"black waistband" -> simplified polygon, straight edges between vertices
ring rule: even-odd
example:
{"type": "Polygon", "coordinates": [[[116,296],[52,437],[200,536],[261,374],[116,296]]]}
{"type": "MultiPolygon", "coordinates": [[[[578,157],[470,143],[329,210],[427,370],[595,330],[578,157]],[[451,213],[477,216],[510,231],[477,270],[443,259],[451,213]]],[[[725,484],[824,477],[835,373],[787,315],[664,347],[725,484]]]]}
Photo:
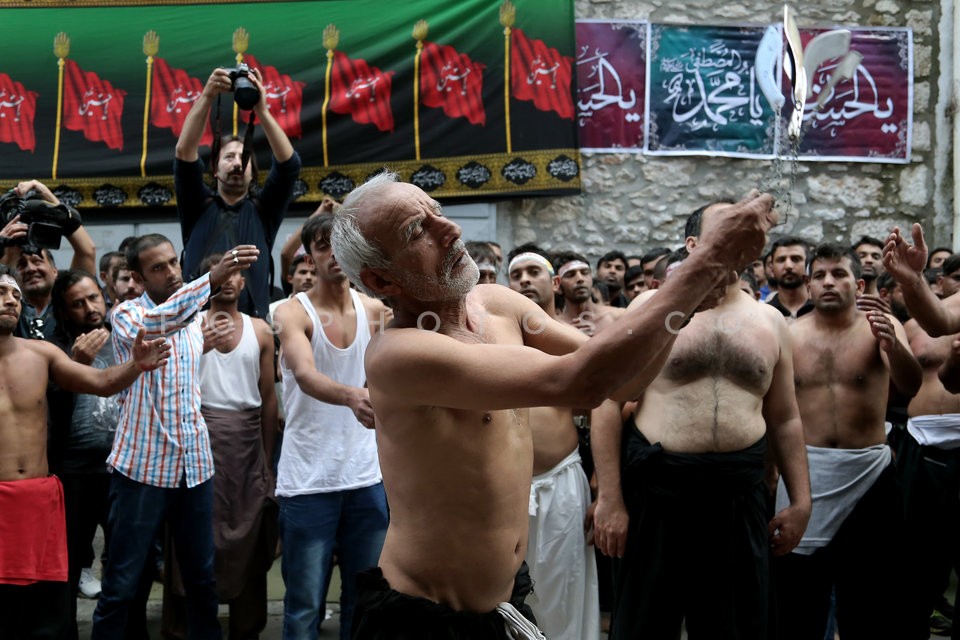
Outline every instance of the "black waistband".
{"type": "Polygon", "coordinates": [[[625,480],[629,483],[636,483],[647,489],[660,493],[681,494],[712,495],[739,491],[753,487],[764,480],[766,449],[766,436],[761,437],[757,442],[744,449],[728,452],[682,453],[665,451],[659,443],[651,444],[644,435],[637,430],[632,421],[628,420],[624,426],[623,445],[623,467],[625,480]]]}

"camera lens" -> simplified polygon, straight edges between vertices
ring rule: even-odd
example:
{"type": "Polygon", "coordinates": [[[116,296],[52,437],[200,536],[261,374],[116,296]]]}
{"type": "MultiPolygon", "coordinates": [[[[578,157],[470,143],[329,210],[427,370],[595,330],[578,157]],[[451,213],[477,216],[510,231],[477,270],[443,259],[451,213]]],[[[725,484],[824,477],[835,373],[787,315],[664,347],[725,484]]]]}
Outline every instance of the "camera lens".
{"type": "Polygon", "coordinates": [[[239,108],[245,110],[250,110],[260,101],[260,93],[256,86],[246,77],[241,75],[237,77],[234,82],[234,99],[239,108]]]}

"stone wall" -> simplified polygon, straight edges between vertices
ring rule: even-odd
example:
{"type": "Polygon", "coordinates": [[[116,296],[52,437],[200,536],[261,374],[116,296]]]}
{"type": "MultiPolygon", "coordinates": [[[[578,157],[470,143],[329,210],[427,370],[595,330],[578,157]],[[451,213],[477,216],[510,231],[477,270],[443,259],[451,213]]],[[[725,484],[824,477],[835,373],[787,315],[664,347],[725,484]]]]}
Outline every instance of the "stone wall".
{"type": "MultiPolygon", "coordinates": [[[[952,0],[902,2],[890,0],[829,0],[790,5],[797,11],[799,26],[910,26],[914,33],[914,112],[911,164],[896,164],[800,162],[792,196],[794,211],[774,234],[796,233],[809,239],[848,242],[864,234],[883,237],[893,224],[906,225],[918,220],[923,225],[931,244],[950,244],[953,220],[950,163],[951,118],[946,115],[950,82],[939,74],[950,72],[952,0]]],[[[498,240],[506,249],[533,240],[548,249],[575,248],[593,259],[614,247],[635,255],[659,245],[675,247],[681,245],[683,222],[690,211],[717,197],[737,197],[747,192],[769,174],[769,162],[743,159],[584,153],[581,197],[516,199],[498,204],[498,240]]],[[[710,0],[576,0],[577,18],[638,19],[677,24],[772,24],[782,19],[782,5],[774,2],[710,0]]]]}

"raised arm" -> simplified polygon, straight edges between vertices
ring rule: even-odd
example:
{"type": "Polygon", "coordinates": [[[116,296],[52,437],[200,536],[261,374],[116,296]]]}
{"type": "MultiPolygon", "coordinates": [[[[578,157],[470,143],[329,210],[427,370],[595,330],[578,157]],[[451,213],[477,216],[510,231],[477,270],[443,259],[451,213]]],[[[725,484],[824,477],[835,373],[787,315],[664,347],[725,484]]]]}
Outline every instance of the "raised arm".
{"type": "Polygon", "coordinates": [[[905,303],[912,316],[926,333],[934,337],[960,332],[960,298],[954,296],[942,301],[936,297],[927,283],[923,274],[927,258],[927,250],[921,226],[915,223],[912,228],[913,245],[908,243],[897,226],[892,230],[883,251],[883,262],[886,269],[901,286],[905,303]]]}
{"type": "Polygon", "coordinates": [[[276,324],[283,328],[279,333],[283,358],[303,392],[321,402],[350,407],[360,424],[373,429],[375,417],[368,390],[339,383],[317,370],[313,357],[313,349],[310,343],[310,336],[313,328],[311,320],[299,302],[291,301],[278,306],[275,314],[276,324]]]}
{"type": "Polygon", "coordinates": [[[109,397],[130,386],[142,372],[154,370],[165,365],[169,357],[171,346],[164,338],[144,340],[144,330],[136,332],[132,352],[132,358],[121,364],[104,369],[100,369],[75,362],[57,347],[42,341],[29,341],[30,346],[39,350],[48,358],[51,377],[57,385],[69,391],[109,397]]]}
{"type": "Polygon", "coordinates": [[[222,93],[229,93],[231,85],[230,77],[226,70],[218,68],[213,70],[199,97],[185,118],[182,130],[175,149],[175,157],[179,160],[189,162],[196,162],[199,158],[199,145],[215,98],[222,93]]]}
{"type": "Polygon", "coordinates": [[[891,380],[901,394],[909,398],[913,397],[919,390],[922,383],[923,373],[920,365],[910,348],[905,330],[898,320],[891,315],[885,314],[875,311],[871,311],[867,313],[871,329],[879,344],[881,357],[888,367],[891,380]]]}
{"type": "Polygon", "coordinates": [[[253,69],[253,73],[250,79],[260,91],[260,100],[254,107],[255,113],[274,156],[278,162],[283,163],[290,159],[294,153],[294,149],[289,139],[279,124],[269,111],[266,100],[266,94],[262,82],[262,76],[259,69],[253,69]]]}
{"type": "Polygon", "coordinates": [[[629,309],[620,319],[568,355],[552,356],[535,349],[508,345],[464,344],[450,338],[415,329],[397,330],[367,349],[367,363],[376,361],[376,367],[368,367],[370,382],[384,388],[390,386],[398,391],[392,395],[416,404],[432,404],[476,410],[538,406],[595,407],[649,366],[657,349],[650,346],[668,344],[673,340],[675,329],[668,321],[673,316],[680,323],[741,264],[749,263],[762,247],[766,231],[776,219],[770,195],[752,197],[717,212],[704,221],[699,249],[688,258],[651,300],[641,307],[629,309]]]}

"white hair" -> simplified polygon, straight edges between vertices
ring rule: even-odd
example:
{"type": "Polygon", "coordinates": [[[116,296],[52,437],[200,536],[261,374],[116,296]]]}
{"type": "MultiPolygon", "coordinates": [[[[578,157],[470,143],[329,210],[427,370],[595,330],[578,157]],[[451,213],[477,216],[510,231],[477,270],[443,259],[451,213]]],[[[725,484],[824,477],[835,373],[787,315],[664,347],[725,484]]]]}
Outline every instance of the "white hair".
{"type": "Polygon", "coordinates": [[[381,247],[366,238],[360,229],[357,219],[357,215],[363,203],[369,198],[378,194],[390,185],[400,181],[397,173],[386,170],[377,174],[349,193],[336,211],[330,237],[331,245],[338,264],[354,285],[370,296],[379,297],[377,293],[372,291],[361,282],[360,271],[364,268],[388,268],[390,264],[381,247]]]}

